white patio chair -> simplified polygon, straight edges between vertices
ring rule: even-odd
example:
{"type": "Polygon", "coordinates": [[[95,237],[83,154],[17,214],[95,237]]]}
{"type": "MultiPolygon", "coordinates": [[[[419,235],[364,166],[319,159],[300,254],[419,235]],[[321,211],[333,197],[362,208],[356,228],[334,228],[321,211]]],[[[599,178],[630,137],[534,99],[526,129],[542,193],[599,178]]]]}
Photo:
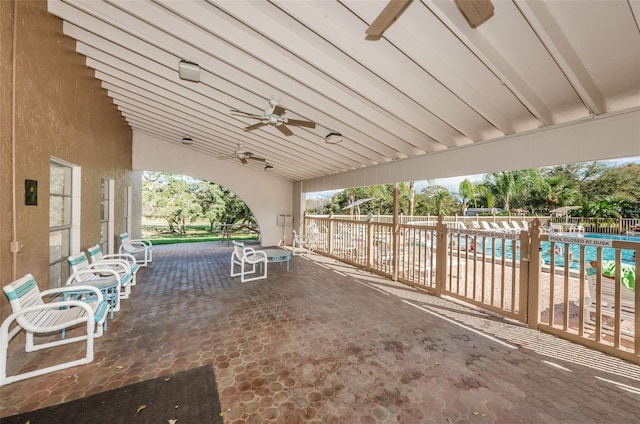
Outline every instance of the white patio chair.
{"type": "Polygon", "coordinates": [[[90,363],[93,359],[93,349],[94,339],[103,335],[103,325],[106,321],[108,306],[98,289],[88,286],[61,287],[40,292],[38,285],[30,273],[3,288],[9,300],[13,313],[6,318],[0,327],[0,386],[33,377],[75,366],[90,363]],[[83,358],[68,361],[7,377],[8,347],[10,340],[22,330],[26,331],[25,344],[25,351],[29,352],[86,340],[86,352],[83,358]],[[54,333],[77,327],[86,325],[86,334],[35,344],[34,335],[46,335],[50,336],[54,333]],[[90,294],[97,300],[90,302],[78,300],[61,301],[59,295],[70,292],[78,293],[79,289],[90,294]],[[56,295],[55,301],[45,302],[45,299],[50,299],[56,295]]]}
{"type": "Polygon", "coordinates": [[[83,251],[79,253],[68,257],[68,262],[70,267],[71,273],[66,282],[68,286],[81,284],[82,285],[89,285],[98,288],[102,292],[105,299],[111,306],[111,318],[113,318],[113,311],[120,311],[120,299],[128,299],[131,290],[130,283],[132,279],[130,270],[127,264],[123,262],[110,264],[107,266],[103,264],[89,264],[87,256],[83,251]]]}
{"type": "Polygon", "coordinates": [[[121,244],[119,248],[119,253],[128,253],[136,257],[136,261],[144,266],[153,261],[152,260],[153,247],[151,240],[141,239],[131,239],[127,233],[123,233],[119,235],[121,240],[121,244]],[[142,254],[143,259],[137,259],[139,254],[142,254]]]}
{"type": "Polygon", "coordinates": [[[487,221],[480,221],[483,231],[484,230],[492,231],[493,230],[487,221]]]}
{"type": "Polygon", "coordinates": [[[293,229],[293,233],[292,254],[293,256],[297,255],[301,256],[305,255],[309,255],[312,251],[313,245],[313,238],[307,235],[299,234],[293,229]],[[301,250],[301,253],[296,253],[296,250],[301,250]]]}
{"type": "Polygon", "coordinates": [[[132,278],[130,285],[135,287],[137,279],[137,273],[140,267],[133,255],[126,253],[104,254],[103,253],[99,244],[91,247],[90,246],[87,250],[91,264],[97,264],[104,265],[108,268],[113,268],[117,271],[121,269],[120,264],[124,262],[129,267],[132,278]]]}
{"type": "Polygon", "coordinates": [[[519,232],[524,231],[524,228],[521,227],[517,221],[511,221],[511,225],[516,232],[521,233],[519,232]]]}
{"type": "Polygon", "coordinates": [[[233,241],[233,251],[231,257],[231,266],[230,277],[241,276],[241,282],[244,282],[267,278],[267,271],[268,259],[266,253],[262,251],[257,251],[252,248],[244,246],[244,243],[233,241]],[[239,267],[239,271],[235,271],[237,267],[239,267]],[[264,272],[261,271],[264,265],[264,272]],[[257,269],[257,265],[259,265],[259,269],[257,269]]]}
{"type": "Polygon", "coordinates": [[[491,230],[498,231],[504,231],[506,230],[497,223],[492,221],[489,223],[491,230]]]}
{"type": "Polygon", "coordinates": [[[501,223],[505,232],[518,233],[522,230],[521,229],[518,224],[514,221],[511,221],[511,222],[503,220],[501,223]]]}

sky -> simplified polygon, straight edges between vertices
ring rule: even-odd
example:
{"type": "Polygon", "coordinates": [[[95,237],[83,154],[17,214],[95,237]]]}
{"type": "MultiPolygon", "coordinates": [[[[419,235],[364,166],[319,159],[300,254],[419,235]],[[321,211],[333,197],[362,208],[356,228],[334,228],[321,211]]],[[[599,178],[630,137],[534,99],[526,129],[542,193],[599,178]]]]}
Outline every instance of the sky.
{"type": "MultiPolygon", "coordinates": [[[[459,184],[466,179],[468,179],[472,182],[481,182],[485,174],[475,174],[471,175],[446,178],[430,180],[416,181],[415,185],[417,193],[422,191],[422,189],[430,185],[440,185],[452,192],[457,192],[459,188],[459,184]]],[[[630,163],[640,164],[640,156],[633,157],[630,157],[604,161],[612,166],[619,166],[630,163]]],[[[342,189],[338,190],[333,190],[311,193],[307,193],[306,198],[308,200],[322,198],[331,198],[336,193],[342,191],[342,189]]]]}

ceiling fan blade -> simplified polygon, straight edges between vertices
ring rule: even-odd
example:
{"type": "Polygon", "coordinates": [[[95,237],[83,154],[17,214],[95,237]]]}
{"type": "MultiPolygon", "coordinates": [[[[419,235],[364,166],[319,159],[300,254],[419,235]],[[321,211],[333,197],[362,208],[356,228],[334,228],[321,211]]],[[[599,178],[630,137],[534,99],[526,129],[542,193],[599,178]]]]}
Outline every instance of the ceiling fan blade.
{"type": "Polygon", "coordinates": [[[293,135],[293,132],[287,127],[283,124],[279,125],[276,125],[276,127],[280,132],[286,136],[290,136],[293,135]]]}
{"type": "Polygon", "coordinates": [[[286,109],[280,106],[276,105],[273,110],[272,114],[279,116],[282,116],[286,111],[286,109]]]}
{"type": "Polygon", "coordinates": [[[259,157],[253,156],[249,156],[246,158],[253,160],[264,162],[266,159],[259,157]]]}
{"type": "Polygon", "coordinates": [[[391,0],[373,22],[366,30],[366,35],[373,37],[381,37],[385,30],[388,29],[391,24],[396,21],[412,0],[391,0]]]}
{"type": "Polygon", "coordinates": [[[242,164],[247,164],[248,162],[246,158],[242,157],[238,159],[240,160],[242,164]]]}
{"type": "Polygon", "coordinates": [[[311,128],[315,128],[315,123],[313,122],[308,121],[291,119],[287,119],[286,122],[287,126],[288,125],[311,128]]]}
{"type": "Polygon", "coordinates": [[[246,127],[245,126],[244,131],[250,131],[259,128],[263,126],[268,125],[267,123],[260,122],[255,124],[246,127]]]}
{"type": "Polygon", "coordinates": [[[491,0],[454,0],[454,2],[472,28],[476,28],[494,15],[494,7],[491,0]]]}

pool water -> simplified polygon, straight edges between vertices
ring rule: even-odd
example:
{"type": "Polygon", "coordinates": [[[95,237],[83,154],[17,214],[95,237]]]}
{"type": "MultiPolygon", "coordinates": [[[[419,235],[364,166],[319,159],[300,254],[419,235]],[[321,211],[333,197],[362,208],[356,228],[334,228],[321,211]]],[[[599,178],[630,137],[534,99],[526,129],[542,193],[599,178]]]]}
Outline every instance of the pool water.
{"type": "MultiPolygon", "coordinates": [[[[593,246],[586,246],[584,259],[580,259],[580,245],[574,244],[555,243],[556,252],[554,256],[556,266],[565,267],[565,262],[564,247],[569,246],[570,257],[576,259],[570,261],[569,267],[572,269],[579,269],[581,262],[589,263],[591,261],[596,259],[597,251],[597,247],[593,246]]],[[[640,237],[591,233],[584,233],[583,237],[591,238],[606,239],[640,242],[640,237]]],[[[542,242],[542,258],[547,265],[551,263],[551,242],[542,242]]],[[[621,254],[622,263],[635,264],[634,254],[634,250],[622,249],[621,254]]],[[[492,251],[492,244],[491,239],[488,239],[488,246],[484,247],[484,241],[482,237],[477,237],[477,250],[480,254],[484,249],[489,256],[492,251]]],[[[615,249],[606,247],[602,249],[602,260],[615,260],[615,249]]],[[[496,256],[502,257],[502,240],[496,239],[495,246],[496,256]]],[[[507,251],[505,256],[510,259],[512,257],[511,240],[507,240],[505,245],[507,246],[507,251]]],[[[516,241],[516,259],[519,259],[519,241],[516,241]]],[[[578,236],[572,233],[571,236],[578,236]]]]}

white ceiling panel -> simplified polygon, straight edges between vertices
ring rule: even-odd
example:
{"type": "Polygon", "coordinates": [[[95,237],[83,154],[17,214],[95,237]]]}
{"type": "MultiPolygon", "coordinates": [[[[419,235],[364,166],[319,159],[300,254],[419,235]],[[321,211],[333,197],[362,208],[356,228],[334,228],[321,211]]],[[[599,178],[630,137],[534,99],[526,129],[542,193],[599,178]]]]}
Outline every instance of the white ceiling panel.
{"type": "MultiPolygon", "coordinates": [[[[452,148],[459,149],[517,134],[640,107],[640,0],[494,0],[494,15],[475,29],[470,27],[453,0],[413,0],[380,37],[367,37],[365,32],[388,3],[381,0],[306,1],[286,0],[262,1],[164,0],[147,1],[49,0],[49,12],[64,20],[64,33],[77,41],[77,48],[133,130],[180,145],[183,136],[190,136],[195,143],[182,147],[210,156],[212,161],[236,161],[232,153],[241,146],[274,166],[273,174],[290,181],[305,181],[408,158],[424,157],[452,148]],[[200,66],[200,82],[180,80],[177,67],[181,59],[200,66]],[[340,144],[327,144],[324,137],[332,131],[343,135],[340,144]],[[315,128],[295,125],[294,120],[314,122],[315,128]],[[264,124],[248,131],[244,128],[260,123],[264,124]],[[232,109],[256,115],[237,114],[232,109]]],[[[421,172],[400,161],[394,164],[411,179],[421,172]]],[[[262,162],[248,161],[247,167],[261,168],[262,162]]]]}

